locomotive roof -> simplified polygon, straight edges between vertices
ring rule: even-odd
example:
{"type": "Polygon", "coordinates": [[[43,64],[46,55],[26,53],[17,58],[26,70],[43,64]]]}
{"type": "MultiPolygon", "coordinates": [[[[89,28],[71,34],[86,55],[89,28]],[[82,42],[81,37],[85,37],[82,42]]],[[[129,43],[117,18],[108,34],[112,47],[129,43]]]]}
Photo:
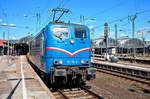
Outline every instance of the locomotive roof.
{"type": "Polygon", "coordinates": [[[49,22],[49,24],[56,24],[69,25],[76,25],[83,26],[87,26],[85,25],[75,23],[71,23],[59,22],[49,22]]]}

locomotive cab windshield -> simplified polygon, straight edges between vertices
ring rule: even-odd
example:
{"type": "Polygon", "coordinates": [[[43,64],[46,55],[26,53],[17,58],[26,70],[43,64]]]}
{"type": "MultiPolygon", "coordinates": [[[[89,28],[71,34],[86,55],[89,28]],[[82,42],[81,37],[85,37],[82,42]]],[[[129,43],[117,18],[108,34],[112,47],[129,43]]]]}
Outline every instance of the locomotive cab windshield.
{"type": "Polygon", "coordinates": [[[53,35],[54,37],[59,39],[62,40],[69,38],[69,29],[66,27],[54,27],[53,30],[53,35]]]}
{"type": "Polygon", "coordinates": [[[75,38],[77,38],[83,40],[87,38],[87,33],[85,29],[81,28],[75,28],[75,38]]]}

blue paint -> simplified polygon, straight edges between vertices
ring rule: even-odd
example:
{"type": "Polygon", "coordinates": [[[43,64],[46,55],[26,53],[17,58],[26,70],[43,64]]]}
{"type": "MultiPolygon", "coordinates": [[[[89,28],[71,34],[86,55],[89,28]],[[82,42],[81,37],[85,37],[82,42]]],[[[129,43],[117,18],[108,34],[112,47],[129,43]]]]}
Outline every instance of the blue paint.
{"type": "MultiPolygon", "coordinates": [[[[44,50],[45,49],[48,48],[52,47],[60,49],[62,49],[71,53],[73,53],[82,49],[86,48],[90,48],[90,32],[87,26],[72,24],[62,24],[56,23],[54,24],[52,23],[48,25],[32,40],[32,42],[41,42],[38,40],[39,34],[41,37],[43,33],[43,39],[44,37],[43,44],[43,48],[40,48],[39,48],[40,44],[37,44],[35,43],[35,45],[38,45],[38,48],[36,48],[41,50],[40,51],[43,49],[44,51],[40,56],[38,53],[31,49],[32,61],[37,65],[44,63],[44,69],[41,69],[41,66],[36,66],[40,69],[46,73],[50,73],[52,67],[53,68],[55,66],[91,66],[90,58],[91,52],[92,51],[88,50],[81,52],[78,53],[73,56],[68,55],[67,53],[55,50],[44,50]],[[82,39],[78,38],[75,37],[75,29],[81,29],[81,31],[85,30],[86,32],[85,38],[82,39]],[[55,33],[57,34],[55,35],[53,30],[59,30],[60,27],[62,30],[61,32],[62,34],[59,34],[59,32],[55,33]],[[63,63],[61,64],[54,64],[54,61],[63,61],[63,63]],[[82,64],[81,61],[81,60],[84,61],[90,61],[87,63],[82,64]],[[66,30],[67,32],[69,29],[69,35],[68,37],[66,30]],[[64,35],[67,37],[65,38],[64,40],[62,35],[64,35]],[[38,62],[39,61],[42,63],[38,64],[37,64],[38,62]],[[71,40],[75,42],[71,43],[71,40]],[[65,32],[62,33],[62,31],[65,31],[65,32]],[[35,60],[32,59],[34,58],[35,60]],[[62,39],[61,37],[62,36],[62,39]],[[33,53],[35,54],[32,54],[33,53]],[[38,58],[39,57],[41,58],[38,58]]],[[[37,47],[33,45],[32,47],[37,47]]],[[[82,34],[81,32],[80,34],[82,34]]],[[[82,38],[82,35],[81,36],[82,38]]]]}

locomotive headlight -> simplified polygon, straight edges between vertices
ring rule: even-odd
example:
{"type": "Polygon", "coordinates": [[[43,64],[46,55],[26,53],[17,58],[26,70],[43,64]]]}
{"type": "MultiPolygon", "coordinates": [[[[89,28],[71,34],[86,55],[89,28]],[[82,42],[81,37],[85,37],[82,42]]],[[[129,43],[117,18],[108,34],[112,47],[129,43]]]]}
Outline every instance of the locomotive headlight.
{"type": "Polygon", "coordinates": [[[84,64],[84,61],[82,59],[81,63],[84,64]]]}
{"type": "Polygon", "coordinates": [[[58,62],[61,64],[63,64],[63,61],[61,60],[58,62]]]}
{"type": "Polygon", "coordinates": [[[54,64],[58,64],[58,61],[54,61],[54,64]]]}
{"type": "Polygon", "coordinates": [[[74,41],[75,40],[70,40],[70,44],[71,42],[73,45],[74,41]]]}
{"type": "Polygon", "coordinates": [[[86,61],[87,65],[89,62],[90,61],[86,61]]]}

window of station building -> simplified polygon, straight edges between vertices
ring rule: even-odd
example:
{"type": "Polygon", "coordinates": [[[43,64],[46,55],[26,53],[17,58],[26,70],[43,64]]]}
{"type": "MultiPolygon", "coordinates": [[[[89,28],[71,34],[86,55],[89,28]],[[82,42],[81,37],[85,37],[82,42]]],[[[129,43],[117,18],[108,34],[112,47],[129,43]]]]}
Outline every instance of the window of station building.
{"type": "Polygon", "coordinates": [[[77,38],[82,39],[82,40],[87,38],[87,33],[85,29],[81,28],[75,28],[75,38],[77,38]]]}
{"type": "Polygon", "coordinates": [[[58,39],[63,40],[69,38],[69,28],[65,27],[54,27],[52,31],[53,32],[53,36],[58,39]]]}

